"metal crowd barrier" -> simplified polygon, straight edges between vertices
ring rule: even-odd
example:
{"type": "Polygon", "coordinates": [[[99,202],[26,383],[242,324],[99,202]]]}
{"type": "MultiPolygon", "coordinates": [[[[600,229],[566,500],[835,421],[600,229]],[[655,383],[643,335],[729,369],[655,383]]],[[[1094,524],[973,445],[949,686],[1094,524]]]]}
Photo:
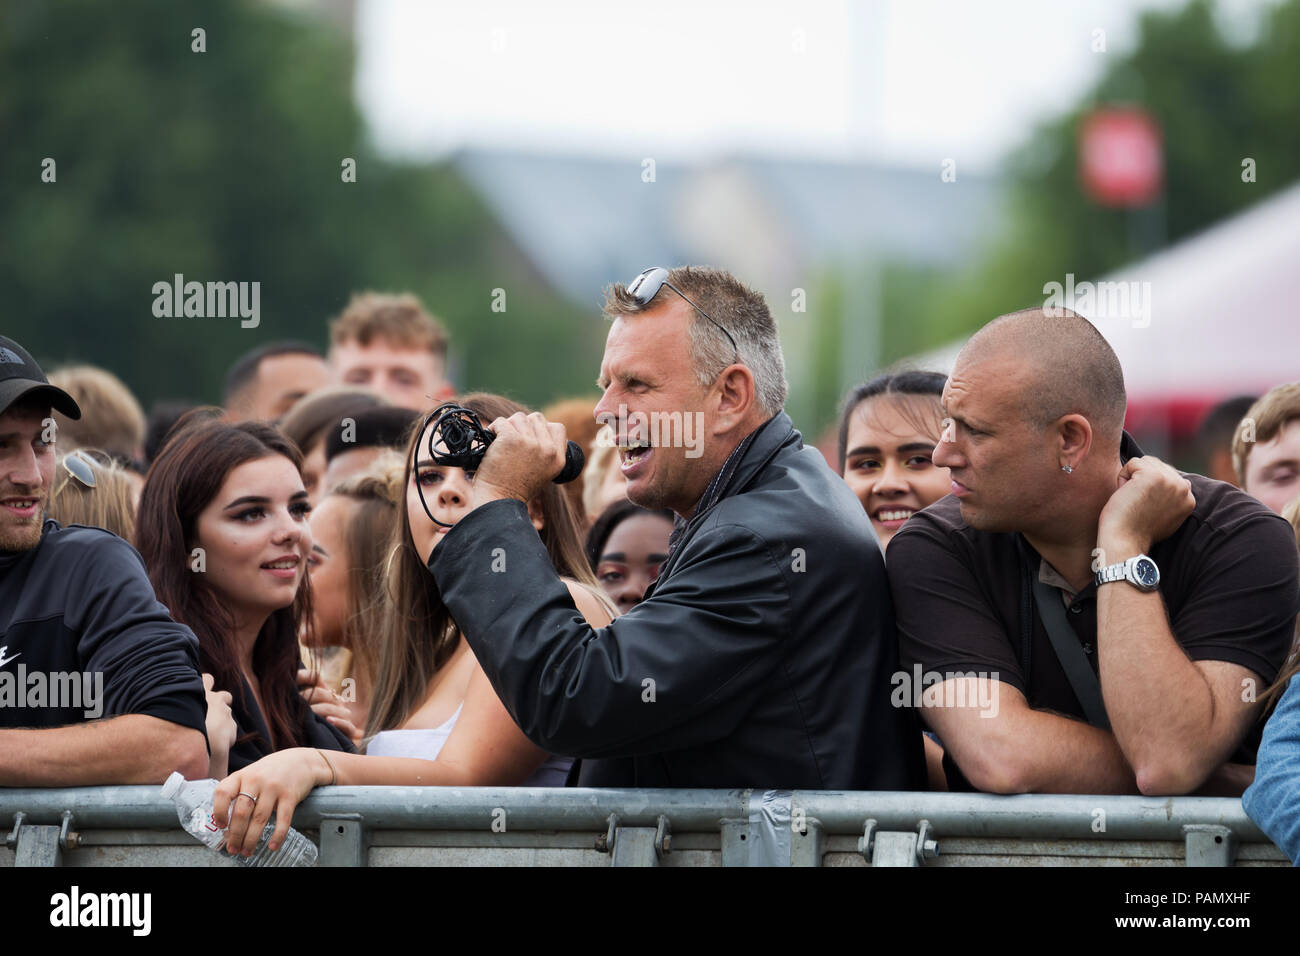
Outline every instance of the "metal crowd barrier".
{"type": "MultiPolygon", "coordinates": [[[[1001,796],[946,793],[520,788],[323,787],[298,807],[293,824],[320,846],[319,866],[491,865],[614,866],[770,865],[979,866],[1021,865],[1228,866],[1288,865],[1287,858],[1250,822],[1237,798],[1058,795],[1001,796]]],[[[233,861],[200,845],[180,828],[174,808],[154,787],[0,789],[0,866],[234,866],[233,861]]]]}

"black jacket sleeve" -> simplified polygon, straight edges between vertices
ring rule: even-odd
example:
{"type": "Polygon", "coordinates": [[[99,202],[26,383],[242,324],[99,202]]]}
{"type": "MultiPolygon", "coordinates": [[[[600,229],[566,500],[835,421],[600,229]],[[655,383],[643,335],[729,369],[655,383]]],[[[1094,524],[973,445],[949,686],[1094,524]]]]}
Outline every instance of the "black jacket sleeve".
{"type": "Polygon", "coordinates": [[[783,639],[791,631],[789,590],[774,554],[758,536],[737,524],[703,528],[691,538],[671,576],[660,582],[650,597],[602,629],[587,625],[554,569],[522,503],[508,500],[491,502],[472,511],[447,534],[430,559],[430,566],[447,606],[508,711],[529,739],[549,752],[592,759],[696,747],[728,736],[749,711],[780,659],[783,639]]]}
{"type": "Polygon", "coordinates": [[[304,723],[304,736],[308,747],[352,753],[357,752],[349,736],[310,709],[304,723]]]}
{"type": "Polygon", "coordinates": [[[63,621],[79,634],[78,655],[85,673],[103,673],[103,718],[129,714],[146,714],[206,733],[206,697],[199,671],[198,642],[192,631],[172,619],[166,607],[157,600],[139,554],[129,544],[111,533],[96,534],[87,546],[76,549],[79,560],[69,570],[82,584],[69,592],[72,596],[63,621]]]}

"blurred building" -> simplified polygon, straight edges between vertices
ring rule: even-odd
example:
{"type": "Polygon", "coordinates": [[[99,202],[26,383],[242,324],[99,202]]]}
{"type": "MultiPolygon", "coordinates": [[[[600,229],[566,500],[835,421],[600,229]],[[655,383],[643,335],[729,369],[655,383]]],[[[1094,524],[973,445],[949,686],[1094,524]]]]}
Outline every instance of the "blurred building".
{"type": "Polygon", "coordinates": [[[939,169],[921,170],[799,159],[735,157],[695,166],[655,162],[652,182],[646,160],[467,149],[456,154],[454,165],[475,187],[507,230],[555,286],[577,302],[590,302],[611,279],[628,280],[647,265],[697,262],[721,265],[769,293],[799,286],[809,273],[829,263],[852,263],[873,255],[924,265],[955,265],[1001,222],[997,181],[964,173],[958,182],[941,182],[939,169]]]}
{"type": "Polygon", "coordinates": [[[638,157],[616,158],[468,149],[455,154],[454,167],[474,186],[503,227],[546,280],[582,308],[598,311],[604,287],[612,281],[626,282],[648,266],[696,263],[724,267],[765,295],[780,327],[791,389],[787,410],[808,428],[820,427],[845,389],[881,366],[881,263],[942,268],[959,266],[1003,222],[997,180],[963,173],[957,182],[942,181],[938,162],[932,170],[804,159],[740,156],[685,166],[638,157]],[[834,307],[827,307],[827,276],[839,285],[834,307]],[[835,339],[833,368],[826,365],[825,337],[835,339]]]}

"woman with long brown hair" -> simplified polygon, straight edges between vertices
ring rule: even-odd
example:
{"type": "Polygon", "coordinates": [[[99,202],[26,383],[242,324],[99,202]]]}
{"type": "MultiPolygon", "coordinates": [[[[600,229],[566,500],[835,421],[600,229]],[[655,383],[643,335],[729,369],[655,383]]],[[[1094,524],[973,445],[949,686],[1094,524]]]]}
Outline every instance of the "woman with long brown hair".
{"type": "MultiPolygon", "coordinates": [[[[446,532],[426,517],[424,502],[438,521],[453,526],[471,509],[473,472],[436,464],[424,457],[430,439],[428,424],[411,437],[403,478],[405,499],[387,566],[392,602],[381,631],[379,664],[366,732],[372,736],[366,756],[330,755],[328,761],[310,750],[296,749],[274,754],[224,780],[217,790],[213,815],[221,822],[230,808],[230,846],[251,851],[273,811],[278,823],[270,845],[279,846],[296,806],[315,786],[328,784],[480,786],[560,785],[569,761],[555,759],[527,740],[505,709],[443,603],[425,561],[446,532]],[[260,797],[256,807],[232,799],[243,791],[260,797]]],[[[604,627],[613,618],[614,608],[599,590],[583,552],[578,524],[564,491],[550,483],[529,505],[529,512],[556,569],[564,579],[579,611],[595,627],[604,627]]],[[[460,401],[485,423],[526,409],[500,396],[473,394],[460,401]]],[[[502,575],[502,588],[511,586],[507,576],[502,575]]]]}
{"type": "Polygon", "coordinates": [[[352,751],[348,737],[311,712],[296,688],[299,627],[311,617],[311,590],[304,576],[312,539],[306,517],[310,511],[300,473],[301,457],[296,446],[270,426],[252,421],[232,426],[192,411],[178,423],[175,433],[148,472],[137,515],[136,542],[159,600],[197,636],[202,670],[213,675],[216,690],[229,692],[238,733],[228,755],[230,768],[239,769],[276,750],[297,746],[352,751]]]}

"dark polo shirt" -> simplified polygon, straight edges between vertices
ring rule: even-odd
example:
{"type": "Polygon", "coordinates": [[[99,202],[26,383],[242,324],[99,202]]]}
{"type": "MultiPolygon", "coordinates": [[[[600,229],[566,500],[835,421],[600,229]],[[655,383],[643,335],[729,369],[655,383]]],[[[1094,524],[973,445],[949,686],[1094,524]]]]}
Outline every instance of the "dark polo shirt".
{"type": "MultiPolygon", "coordinates": [[[[1031,707],[1086,719],[1033,604],[1033,577],[1041,577],[1063,594],[1070,612],[1065,615],[1095,672],[1098,666],[1095,583],[1072,596],[1063,578],[1017,533],[987,533],[968,527],[961,518],[959,499],[950,495],[909,519],[889,545],[887,562],[900,642],[900,664],[909,674],[917,664],[923,672],[992,674],[1023,693],[1031,707]]],[[[1231,485],[1187,473],[1196,502],[1195,509],[1171,537],[1153,545],[1149,553],[1161,570],[1160,590],[1174,637],[1191,661],[1214,660],[1239,664],[1257,675],[1256,697],[1273,681],[1290,648],[1300,607],[1300,578],[1295,537],[1288,522],[1231,485]]],[[[1263,723],[1255,724],[1232,760],[1253,764],[1263,723]]],[[[971,789],[949,758],[944,760],[951,789],[971,789]]],[[[1143,454],[1127,433],[1122,446],[1123,460],[1143,454]]],[[[1122,581],[1106,587],[1132,587],[1122,581]]]]}

